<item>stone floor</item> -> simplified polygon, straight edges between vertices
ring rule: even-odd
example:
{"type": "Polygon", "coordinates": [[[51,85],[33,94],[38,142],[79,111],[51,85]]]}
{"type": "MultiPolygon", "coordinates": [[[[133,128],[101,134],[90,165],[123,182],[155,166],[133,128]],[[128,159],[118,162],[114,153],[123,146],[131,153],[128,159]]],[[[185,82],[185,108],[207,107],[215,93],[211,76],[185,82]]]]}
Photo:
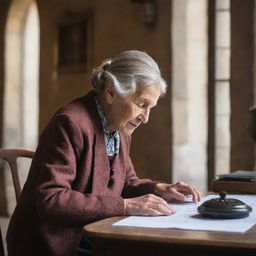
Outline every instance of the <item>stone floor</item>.
{"type": "MultiPolygon", "coordinates": [[[[6,236],[6,233],[9,221],[9,218],[7,217],[0,216],[0,222],[1,230],[3,238],[4,242],[3,240],[5,249],[6,251],[6,238],[5,240],[6,236]]],[[[6,254],[7,256],[7,251],[6,254]]]]}

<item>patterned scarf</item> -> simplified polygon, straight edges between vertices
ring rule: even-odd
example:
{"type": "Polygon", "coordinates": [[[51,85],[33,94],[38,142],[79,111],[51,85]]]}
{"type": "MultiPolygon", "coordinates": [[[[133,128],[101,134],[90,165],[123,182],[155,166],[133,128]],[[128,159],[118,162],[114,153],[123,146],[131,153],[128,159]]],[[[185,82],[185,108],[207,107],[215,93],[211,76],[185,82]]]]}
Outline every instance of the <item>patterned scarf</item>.
{"type": "Polygon", "coordinates": [[[107,154],[108,156],[112,156],[116,154],[118,154],[120,146],[120,136],[118,132],[117,131],[113,132],[109,132],[107,125],[107,121],[106,116],[105,116],[101,106],[97,98],[97,96],[95,96],[95,100],[97,107],[98,112],[102,123],[104,134],[106,148],[107,154]]]}

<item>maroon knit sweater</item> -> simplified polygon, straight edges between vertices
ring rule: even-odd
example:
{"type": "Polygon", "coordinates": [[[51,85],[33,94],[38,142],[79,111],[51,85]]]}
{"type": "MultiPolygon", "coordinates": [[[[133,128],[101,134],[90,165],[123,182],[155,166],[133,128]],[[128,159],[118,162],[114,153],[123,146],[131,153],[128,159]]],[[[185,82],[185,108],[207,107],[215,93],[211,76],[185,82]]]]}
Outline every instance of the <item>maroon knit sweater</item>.
{"type": "Polygon", "coordinates": [[[81,238],[83,226],[91,222],[111,216],[124,215],[124,206],[123,197],[133,197],[153,192],[156,183],[146,179],[142,180],[137,178],[129,155],[130,139],[121,134],[121,140],[120,151],[110,164],[106,151],[102,125],[97,110],[94,98],[95,93],[93,91],[85,96],[77,99],[66,105],[56,112],[43,132],[40,137],[39,144],[32,162],[28,177],[23,189],[22,194],[11,219],[7,235],[7,243],[9,256],[23,255],[30,256],[50,255],[59,256],[70,256],[74,254],[81,238]],[[112,178],[112,182],[108,182],[112,178]]]}

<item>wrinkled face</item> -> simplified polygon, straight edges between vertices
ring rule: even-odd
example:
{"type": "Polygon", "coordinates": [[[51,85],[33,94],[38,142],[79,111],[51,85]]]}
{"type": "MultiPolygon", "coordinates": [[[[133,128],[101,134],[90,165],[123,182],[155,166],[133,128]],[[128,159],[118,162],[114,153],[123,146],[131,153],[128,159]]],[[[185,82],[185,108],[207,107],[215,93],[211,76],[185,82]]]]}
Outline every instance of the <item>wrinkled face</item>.
{"type": "Polygon", "coordinates": [[[118,131],[122,132],[126,135],[131,135],[136,128],[142,123],[148,123],[151,108],[157,105],[157,102],[160,96],[160,90],[159,86],[141,86],[136,93],[125,97],[120,97],[115,91],[108,101],[109,104],[111,104],[110,110],[108,114],[108,126],[110,131],[118,131]]]}

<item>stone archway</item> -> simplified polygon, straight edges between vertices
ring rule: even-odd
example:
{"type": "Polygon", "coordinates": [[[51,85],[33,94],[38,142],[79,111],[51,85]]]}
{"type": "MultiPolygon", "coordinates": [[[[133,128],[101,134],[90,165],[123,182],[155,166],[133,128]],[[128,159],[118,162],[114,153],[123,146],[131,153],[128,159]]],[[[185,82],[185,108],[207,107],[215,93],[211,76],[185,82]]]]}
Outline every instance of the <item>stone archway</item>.
{"type": "MultiPolygon", "coordinates": [[[[10,6],[7,18],[5,33],[5,58],[4,69],[5,73],[4,90],[4,102],[3,107],[4,111],[3,124],[3,147],[9,147],[34,149],[37,142],[38,128],[38,75],[39,65],[38,61],[39,51],[39,21],[36,3],[32,0],[14,0],[10,6]]],[[[11,212],[16,204],[13,189],[12,179],[9,172],[5,171],[5,188],[8,205],[7,206],[9,214],[11,212]]],[[[20,173],[22,184],[28,174],[27,166],[29,163],[22,162],[17,164],[22,166],[22,172],[20,173]]]]}

